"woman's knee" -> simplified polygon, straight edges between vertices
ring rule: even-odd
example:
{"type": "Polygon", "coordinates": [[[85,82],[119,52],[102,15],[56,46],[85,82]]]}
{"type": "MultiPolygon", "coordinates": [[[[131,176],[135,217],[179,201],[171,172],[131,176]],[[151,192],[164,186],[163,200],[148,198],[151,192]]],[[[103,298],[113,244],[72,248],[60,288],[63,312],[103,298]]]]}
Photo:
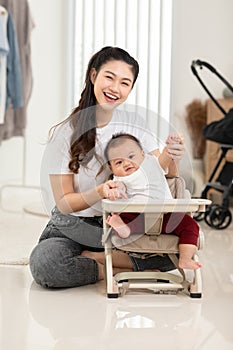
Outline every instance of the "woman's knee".
{"type": "Polygon", "coordinates": [[[98,279],[98,267],[95,261],[88,259],[83,259],[80,256],[82,249],[79,244],[68,239],[56,238],[52,238],[40,242],[33,250],[30,257],[30,267],[32,275],[36,282],[43,287],[52,288],[66,288],[84,285],[86,284],[95,283],[98,279]]]}
{"type": "Polygon", "coordinates": [[[58,252],[56,248],[56,241],[53,239],[47,239],[47,240],[40,242],[33,250],[30,256],[29,264],[31,272],[33,277],[37,283],[44,287],[54,287],[55,283],[54,279],[55,267],[58,263],[57,258],[61,259],[62,255],[59,256],[58,252]]]}

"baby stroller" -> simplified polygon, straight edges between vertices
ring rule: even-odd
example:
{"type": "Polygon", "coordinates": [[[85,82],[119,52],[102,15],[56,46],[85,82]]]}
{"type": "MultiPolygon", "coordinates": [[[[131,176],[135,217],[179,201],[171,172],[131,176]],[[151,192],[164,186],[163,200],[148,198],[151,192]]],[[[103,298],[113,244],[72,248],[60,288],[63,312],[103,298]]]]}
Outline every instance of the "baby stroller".
{"type": "Polygon", "coordinates": [[[213,96],[209,91],[198,74],[196,67],[202,68],[205,67],[218,77],[232,93],[233,91],[233,87],[217,72],[215,68],[208,63],[200,60],[192,61],[191,70],[207,93],[223,114],[225,116],[219,121],[215,121],[207,125],[203,129],[203,136],[208,140],[219,143],[219,147],[221,152],[220,156],[201,194],[201,198],[207,198],[209,190],[212,189],[222,193],[222,200],[221,205],[213,204],[207,208],[205,213],[198,213],[194,215],[195,221],[200,221],[204,219],[209,226],[216,229],[224,229],[228,227],[232,220],[232,215],[229,209],[230,195],[232,194],[233,172],[233,163],[226,160],[221,170],[222,163],[223,162],[228,151],[233,149],[233,108],[226,112],[218,101],[213,96]],[[216,172],[221,169],[216,181],[213,182],[216,172]]]}

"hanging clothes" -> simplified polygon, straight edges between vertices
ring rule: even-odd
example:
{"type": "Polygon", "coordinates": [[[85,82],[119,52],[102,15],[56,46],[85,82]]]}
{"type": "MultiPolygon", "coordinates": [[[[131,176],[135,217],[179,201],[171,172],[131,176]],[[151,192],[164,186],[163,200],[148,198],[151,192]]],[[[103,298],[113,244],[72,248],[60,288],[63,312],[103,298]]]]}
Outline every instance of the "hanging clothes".
{"type": "Polygon", "coordinates": [[[9,47],[7,35],[7,29],[8,13],[6,9],[2,6],[0,6],[0,124],[4,124],[6,101],[7,79],[6,80],[7,74],[7,56],[9,51],[9,47]]]}
{"type": "Polygon", "coordinates": [[[23,107],[19,108],[13,108],[11,107],[7,108],[5,115],[5,121],[3,125],[0,125],[0,141],[3,140],[8,139],[14,136],[24,136],[26,125],[27,113],[27,106],[31,95],[33,83],[32,71],[31,62],[31,32],[35,25],[31,15],[29,4],[27,0],[1,0],[1,5],[4,6],[11,15],[16,29],[18,43],[19,55],[21,71],[23,91],[23,107]]]}
{"type": "Polygon", "coordinates": [[[21,69],[19,53],[18,42],[17,35],[15,27],[14,22],[9,11],[8,15],[7,28],[7,34],[9,45],[9,51],[7,57],[7,99],[6,104],[7,102],[7,108],[11,106],[14,109],[23,107],[24,102],[23,101],[22,79],[21,74],[21,69]]]}

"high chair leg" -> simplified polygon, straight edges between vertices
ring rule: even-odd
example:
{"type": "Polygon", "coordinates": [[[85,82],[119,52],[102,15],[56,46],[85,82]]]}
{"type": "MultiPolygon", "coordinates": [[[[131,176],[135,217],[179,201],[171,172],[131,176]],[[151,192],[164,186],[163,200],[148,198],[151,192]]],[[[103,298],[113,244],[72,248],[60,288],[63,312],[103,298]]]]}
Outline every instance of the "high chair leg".
{"type": "MultiPolygon", "coordinates": [[[[193,298],[201,298],[202,296],[202,283],[201,270],[200,268],[194,271],[194,277],[193,281],[190,286],[190,297],[193,298]]],[[[196,253],[194,256],[194,260],[197,261],[198,261],[198,256],[196,253]]]]}
{"type": "Polygon", "coordinates": [[[112,248],[108,247],[105,248],[106,266],[106,273],[107,291],[107,297],[110,298],[118,298],[119,294],[118,284],[116,282],[113,275],[112,258],[112,248]]]}
{"type": "Polygon", "coordinates": [[[106,211],[103,214],[103,226],[104,232],[102,240],[105,248],[105,272],[106,276],[107,292],[107,297],[110,298],[118,298],[119,294],[118,286],[114,278],[113,274],[112,253],[111,232],[111,227],[110,229],[106,223],[107,215],[106,211]]]}
{"type": "MultiPolygon", "coordinates": [[[[182,275],[183,279],[182,285],[183,285],[185,290],[189,295],[192,298],[201,298],[202,296],[202,281],[201,270],[200,268],[196,270],[193,271],[194,274],[193,281],[191,282],[187,280],[185,272],[183,269],[179,268],[178,263],[178,259],[175,254],[168,254],[170,258],[174,264],[177,268],[181,275],[182,275]]],[[[198,256],[196,253],[193,257],[193,259],[197,262],[199,261],[198,256]]]]}

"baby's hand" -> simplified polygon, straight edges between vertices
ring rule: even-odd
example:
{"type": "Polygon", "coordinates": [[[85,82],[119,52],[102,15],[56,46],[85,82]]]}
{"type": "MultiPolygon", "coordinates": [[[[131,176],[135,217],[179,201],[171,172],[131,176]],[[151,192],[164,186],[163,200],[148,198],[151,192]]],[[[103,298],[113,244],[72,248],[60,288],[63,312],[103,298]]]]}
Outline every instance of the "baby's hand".
{"type": "Polygon", "coordinates": [[[128,198],[126,194],[126,189],[125,185],[121,182],[120,181],[108,180],[104,185],[103,189],[104,193],[104,197],[111,200],[115,200],[119,198],[123,198],[127,199],[128,198]]]}
{"type": "Polygon", "coordinates": [[[128,198],[126,191],[126,187],[124,183],[120,181],[117,181],[117,186],[119,194],[119,198],[129,199],[128,198]]]}
{"type": "Polygon", "coordinates": [[[184,144],[184,138],[182,134],[174,133],[175,134],[170,134],[167,139],[166,142],[166,144],[184,144]]]}

